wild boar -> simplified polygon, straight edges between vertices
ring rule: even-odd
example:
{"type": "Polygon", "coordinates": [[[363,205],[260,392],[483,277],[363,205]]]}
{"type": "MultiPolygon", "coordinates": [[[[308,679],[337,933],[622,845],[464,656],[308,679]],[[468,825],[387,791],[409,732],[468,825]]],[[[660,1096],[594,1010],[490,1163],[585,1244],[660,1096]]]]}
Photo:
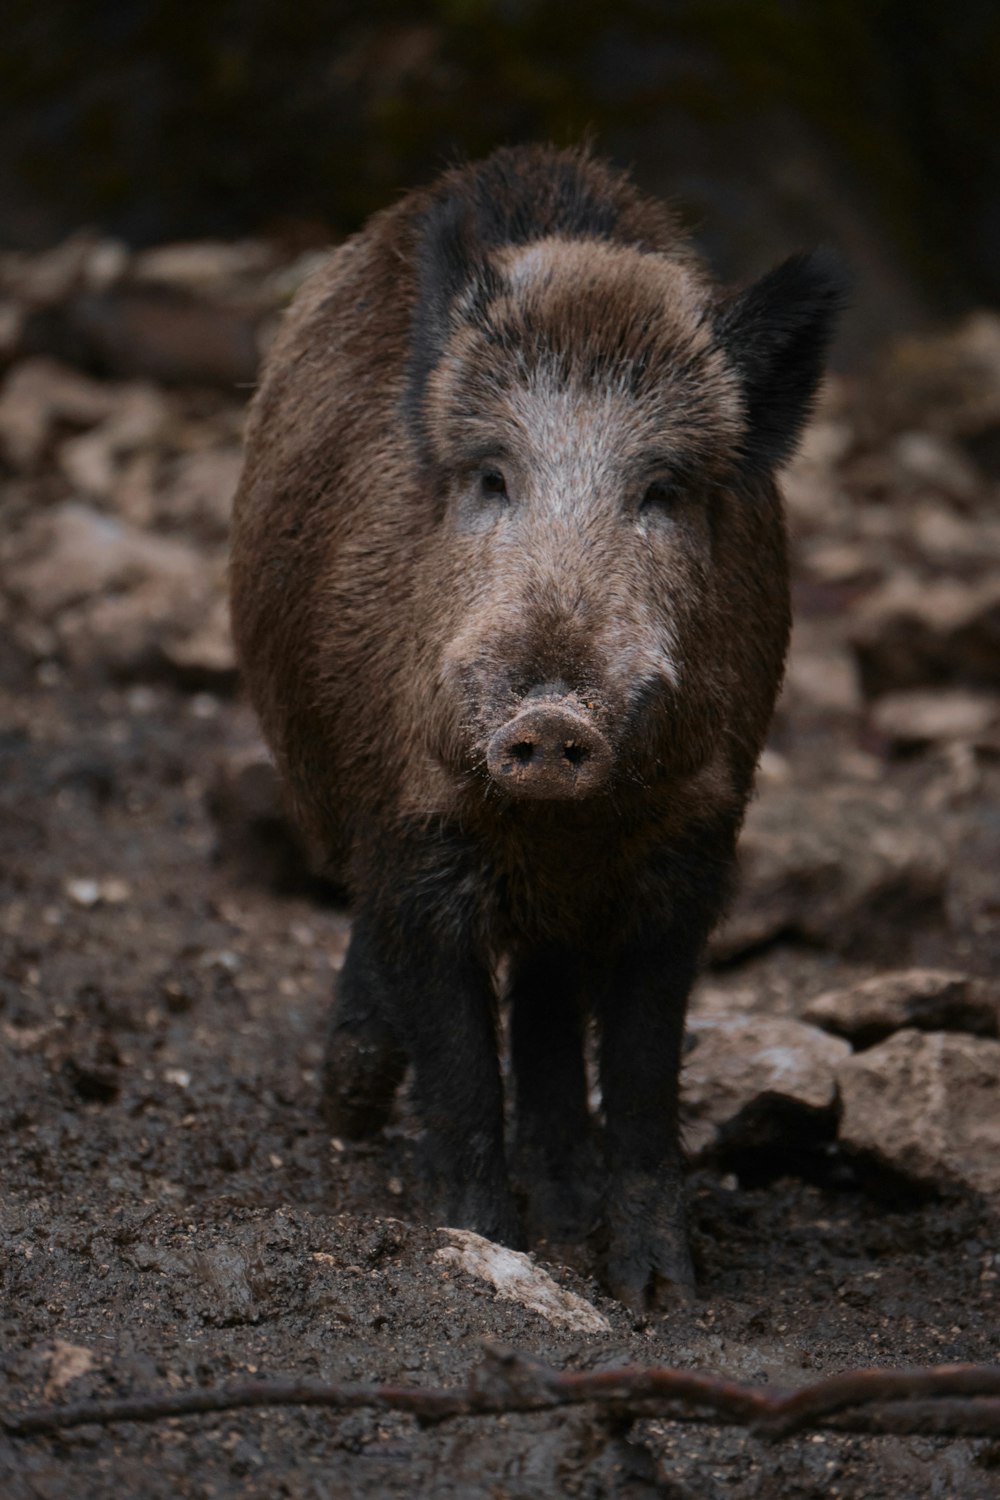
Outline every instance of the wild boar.
{"type": "Polygon", "coordinates": [[[354,928],[331,1019],[325,1079],[329,1120],[351,1138],[379,1130],[409,1065],[444,1221],[514,1245],[523,1233],[563,1243],[603,1222],[607,1285],[631,1306],[656,1305],[691,1290],[678,1125],[678,1077],[686,1003],[708,935],[727,899],[735,842],[783,671],[789,625],[786,541],[774,470],[792,451],[818,382],[842,286],[825,255],[796,256],[736,294],[715,289],[669,212],[585,151],[505,149],[405,197],[337,250],[301,291],[274,345],[252,408],[233,532],[232,618],[243,674],[297,814],[354,895],[354,928]],[[510,1005],[510,1059],[516,1106],[511,1158],[523,1219],[508,1178],[497,1020],[504,994],[510,1005]],[[596,1025],[603,1121],[603,1168],[595,1172],[584,1046],[589,1021],[596,1025]]]}

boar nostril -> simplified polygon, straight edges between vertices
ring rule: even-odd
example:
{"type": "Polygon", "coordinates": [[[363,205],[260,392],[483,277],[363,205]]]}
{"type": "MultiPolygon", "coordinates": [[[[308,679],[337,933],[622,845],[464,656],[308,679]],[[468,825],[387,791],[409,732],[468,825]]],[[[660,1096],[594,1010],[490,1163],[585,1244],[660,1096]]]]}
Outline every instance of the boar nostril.
{"type": "Polygon", "coordinates": [[[528,699],[529,705],[494,732],[487,747],[487,767],[494,782],[512,797],[545,800],[579,799],[590,796],[604,784],[610,774],[613,756],[609,742],[595,724],[583,718],[575,702],[528,699]]]}

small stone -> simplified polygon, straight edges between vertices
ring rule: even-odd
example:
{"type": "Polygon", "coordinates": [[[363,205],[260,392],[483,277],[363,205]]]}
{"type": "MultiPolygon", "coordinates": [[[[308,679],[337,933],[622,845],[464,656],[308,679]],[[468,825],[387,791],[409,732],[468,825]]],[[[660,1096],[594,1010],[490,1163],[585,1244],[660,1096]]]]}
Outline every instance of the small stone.
{"type": "Polygon", "coordinates": [[[1000,1041],[941,1032],[925,1033],[907,1028],[865,1052],[848,1057],[837,1070],[842,1110],[839,1134],[842,1144],[917,1182],[940,1189],[968,1188],[1000,1204],[1000,1041]]]}
{"type": "Polygon", "coordinates": [[[849,1044],[798,1021],[777,1016],[717,1015],[691,1017],[687,1035],[695,1044],[685,1057],[682,1078],[682,1112],[685,1147],[693,1157],[704,1156],[720,1145],[752,1144],[770,1132],[769,1116],[779,1115],[782,1129],[787,1131],[790,1107],[805,1121],[832,1111],[836,1095],[835,1077],[838,1066],[850,1053],[849,1044]]]}
{"type": "Polygon", "coordinates": [[[982,1036],[996,1036],[1000,1027],[1000,985],[958,972],[915,968],[885,972],[846,988],[827,991],[811,1000],[803,1011],[803,1019],[849,1039],[856,1047],[866,1047],[903,1028],[960,1031],[982,1036]]]}
{"type": "Polygon", "coordinates": [[[94,1353],[84,1346],[76,1345],[58,1339],[53,1341],[49,1364],[48,1374],[43,1393],[47,1401],[57,1395],[69,1384],[94,1368],[96,1361],[94,1353]]]}
{"type": "Polygon", "coordinates": [[[470,1231],[446,1228],[440,1231],[451,1242],[434,1253],[435,1260],[483,1280],[493,1287],[501,1298],[515,1302],[536,1313],[554,1326],[582,1333],[601,1333],[610,1331],[610,1322],[585,1299],[560,1287],[547,1272],[538,1267],[531,1256],[494,1243],[470,1231]]]}
{"type": "Polygon", "coordinates": [[[856,715],[861,711],[862,703],[857,667],[849,653],[842,649],[813,650],[798,648],[794,642],[788,661],[784,691],[784,704],[835,715],[856,715]]]}
{"type": "Polygon", "coordinates": [[[221,595],[213,604],[198,627],[176,638],[166,638],[161,643],[161,651],[166,661],[174,670],[179,681],[186,686],[203,686],[211,684],[219,689],[235,685],[237,664],[229,626],[228,606],[221,595]]]}
{"type": "Polygon", "coordinates": [[[889,694],[876,701],[871,714],[873,727],[895,746],[904,749],[915,748],[932,743],[960,739],[978,740],[1000,723],[1000,697],[956,688],[935,690],[917,689],[889,694]]]}
{"type": "Polygon", "coordinates": [[[100,897],[103,902],[110,905],[122,905],[130,899],[132,892],[130,884],[125,880],[114,877],[110,877],[101,881],[100,886],[100,897]]]}
{"type": "Polygon", "coordinates": [[[956,445],[925,431],[909,431],[901,434],[893,445],[892,454],[905,478],[941,491],[965,502],[975,495],[980,483],[975,468],[956,445]]]}
{"type": "Polygon", "coordinates": [[[89,378],[51,359],[38,357],[21,361],[11,370],[0,390],[0,449],[16,470],[32,470],[44,456],[59,423],[70,422],[80,427],[92,426],[113,414],[118,400],[117,388],[89,378]]]}
{"type": "Polygon", "coordinates": [[[213,694],[202,692],[193,695],[188,706],[192,717],[202,720],[208,720],[216,718],[221,710],[220,700],[213,694]]]}
{"type": "Polygon", "coordinates": [[[164,398],[154,388],[141,384],[121,387],[117,404],[110,416],[87,433],[64,442],[59,449],[59,464],[66,477],[77,490],[105,500],[112,495],[126,456],[156,443],[165,431],[169,418],[169,409],[164,398]]]}
{"type": "Polygon", "coordinates": [[[807,549],[804,561],[809,573],[821,582],[832,584],[851,583],[871,575],[873,564],[871,553],[864,547],[851,543],[821,542],[807,549]]]}
{"type": "Polygon", "coordinates": [[[101,886],[97,880],[87,878],[69,879],[65,885],[66,894],[74,904],[83,908],[95,907],[101,898],[101,886]]]}

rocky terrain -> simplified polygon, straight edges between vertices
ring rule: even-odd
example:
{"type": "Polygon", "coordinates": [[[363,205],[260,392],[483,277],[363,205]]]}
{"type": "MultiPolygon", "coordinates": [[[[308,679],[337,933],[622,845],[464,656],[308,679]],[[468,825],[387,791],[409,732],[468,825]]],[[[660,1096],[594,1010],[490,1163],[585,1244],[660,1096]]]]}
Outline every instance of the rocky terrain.
{"type": "MultiPolygon", "coordinates": [[[[316,1109],[324,1011],[345,948],[349,919],[290,829],[235,672],[224,607],[227,516],[239,468],[243,405],[276,317],[312,264],[259,244],[170,246],[133,256],[117,243],[79,236],[43,256],[0,255],[0,1117],[0,1401],[4,1406],[211,1384],[245,1372],[437,1384],[464,1382],[488,1340],[575,1370],[660,1362],[790,1387],[851,1366],[1000,1361],[1000,324],[991,313],[887,350],[865,375],[833,380],[785,485],[796,558],[796,630],[786,684],[743,840],[743,884],[695,998],[685,1075],[691,1209],[702,1299],[690,1308],[639,1320],[603,1294],[587,1247],[571,1268],[535,1254],[562,1290],[586,1301],[582,1323],[515,1283],[507,1298],[427,1216],[417,1131],[404,1101],[385,1139],[360,1147],[328,1139],[316,1109]]],[[[73,1431],[60,1438],[0,1440],[0,1485],[8,1497],[115,1496],[668,1496],[675,1500],[1000,1496],[1000,1446],[984,1441],[815,1434],[770,1447],[742,1430],[649,1421],[612,1429],[584,1408],[567,1413],[471,1419],[423,1429],[407,1417],[290,1409],[73,1431]]]]}

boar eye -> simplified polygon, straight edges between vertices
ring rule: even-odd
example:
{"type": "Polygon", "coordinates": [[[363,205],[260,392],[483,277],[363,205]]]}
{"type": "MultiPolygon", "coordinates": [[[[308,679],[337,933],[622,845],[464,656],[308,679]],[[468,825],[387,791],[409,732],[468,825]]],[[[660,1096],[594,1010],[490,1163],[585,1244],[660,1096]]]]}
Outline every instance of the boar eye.
{"type": "Polygon", "coordinates": [[[507,497],[507,488],[505,478],[501,471],[490,467],[482,472],[480,478],[480,488],[483,495],[491,497],[507,497]]]}
{"type": "Polygon", "coordinates": [[[671,482],[664,480],[652,482],[646,489],[641,502],[640,509],[644,510],[648,509],[671,510],[676,504],[678,493],[676,488],[671,482]]]}

